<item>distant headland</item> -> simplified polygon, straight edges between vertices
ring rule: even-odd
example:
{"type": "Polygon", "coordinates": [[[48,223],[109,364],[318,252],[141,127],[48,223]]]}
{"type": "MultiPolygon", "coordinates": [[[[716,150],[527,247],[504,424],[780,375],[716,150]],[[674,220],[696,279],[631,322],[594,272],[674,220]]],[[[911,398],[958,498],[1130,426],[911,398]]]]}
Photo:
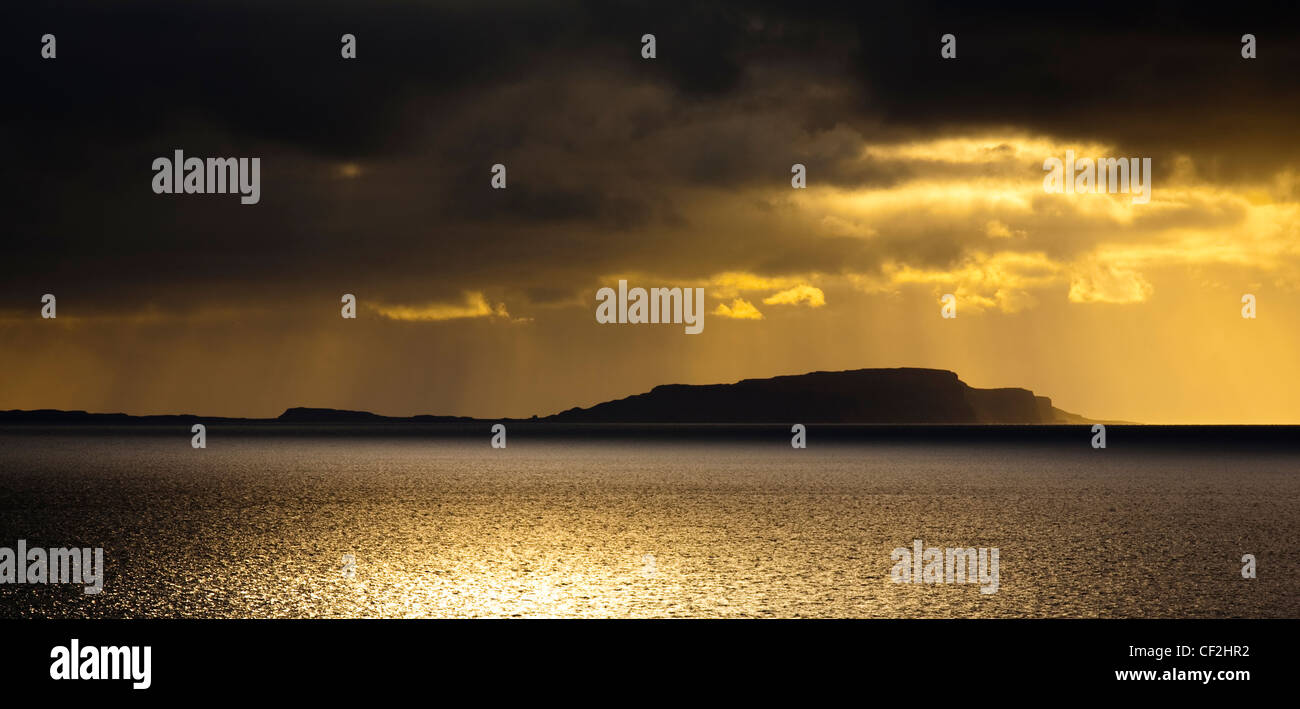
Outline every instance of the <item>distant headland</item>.
{"type": "Polygon", "coordinates": [[[471,417],[428,415],[390,417],[363,411],[294,407],[274,419],[207,417],[190,414],[132,416],[121,413],[95,413],[46,409],[0,411],[0,424],[156,424],[199,422],[279,423],[295,424],[468,423],[479,421],[528,421],[533,422],[637,424],[658,423],[783,423],[787,422],[857,424],[1080,424],[1094,421],[1054,407],[1050,399],[1023,388],[977,389],[966,384],[952,371],[916,368],[893,368],[822,372],[744,380],[730,384],[696,385],[671,384],[654,387],[651,391],[583,408],[577,407],[546,416],[523,419],[480,419],[471,417]]]}

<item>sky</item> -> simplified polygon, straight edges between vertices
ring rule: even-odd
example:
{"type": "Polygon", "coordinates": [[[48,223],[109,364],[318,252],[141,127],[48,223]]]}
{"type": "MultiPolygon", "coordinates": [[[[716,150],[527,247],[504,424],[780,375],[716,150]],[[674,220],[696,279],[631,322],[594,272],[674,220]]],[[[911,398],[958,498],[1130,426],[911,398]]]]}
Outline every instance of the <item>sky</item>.
{"type": "Polygon", "coordinates": [[[1300,423],[1300,233],[1299,20],[1288,6],[1198,8],[1167,2],[1072,7],[1003,2],[996,11],[962,3],[392,2],[58,2],[8,9],[0,54],[6,72],[0,186],[6,196],[0,272],[0,407],[271,417],[294,405],[487,417],[543,415],[678,383],[714,383],[811,371],[906,366],[952,369],[973,387],[1025,387],[1082,416],[1153,423],[1300,423]],[[260,157],[260,202],[244,206],[236,195],[155,195],[152,162],[180,148],[189,157],[260,157]],[[705,288],[704,332],[689,336],[680,325],[598,324],[596,292],[623,279],[631,286],[705,288]],[[1129,195],[1046,192],[1045,159],[1150,158],[1150,202],[1129,195]],[[340,317],[342,294],[357,296],[357,318],[340,317]],[[356,36],[356,59],[340,57],[342,34],[356,36]],[[56,35],[57,58],[41,58],[43,34],[56,35]],[[506,166],[507,189],[492,189],[492,165],[506,166]],[[45,293],[57,296],[57,318],[40,317],[45,293]],[[1256,35],[1256,58],[1242,58],[1242,34],[1256,35]],[[806,189],[791,186],[793,164],[806,166],[806,189]],[[956,58],[941,57],[942,35],[955,35],[956,58]],[[955,296],[956,318],[941,317],[943,295],[955,296]],[[1256,318],[1242,318],[1243,295],[1255,296],[1256,318]],[[644,34],[655,35],[655,58],[642,57],[644,34]]]}

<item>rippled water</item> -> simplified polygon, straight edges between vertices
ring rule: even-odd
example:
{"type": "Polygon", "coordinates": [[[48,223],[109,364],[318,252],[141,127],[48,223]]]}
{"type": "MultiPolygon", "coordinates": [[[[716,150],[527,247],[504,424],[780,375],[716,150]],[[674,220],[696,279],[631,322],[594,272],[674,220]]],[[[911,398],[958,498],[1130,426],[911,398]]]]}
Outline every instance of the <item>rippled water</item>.
{"type": "Polygon", "coordinates": [[[224,437],[194,451],[187,436],[42,435],[0,432],[0,546],[103,546],[108,566],[103,594],[86,596],[78,586],[0,585],[0,614],[10,616],[121,617],[467,617],[490,616],[641,617],[1300,616],[1300,453],[1130,452],[1054,446],[841,444],[794,450],[787,444],[529,440],[493,451],[486,439],[224,437]],[[1001,588],[990,596],[969,585],[903,585],[890,582],[891,550],[921,538],[927,546],[998,547],[1001,588]],[[1240,574],[1242,554],[1256,554],[1259,578],[1245,581],[1240,574]],[[355,555],[355,577],[343,573],[345,553],[355,555]]]}

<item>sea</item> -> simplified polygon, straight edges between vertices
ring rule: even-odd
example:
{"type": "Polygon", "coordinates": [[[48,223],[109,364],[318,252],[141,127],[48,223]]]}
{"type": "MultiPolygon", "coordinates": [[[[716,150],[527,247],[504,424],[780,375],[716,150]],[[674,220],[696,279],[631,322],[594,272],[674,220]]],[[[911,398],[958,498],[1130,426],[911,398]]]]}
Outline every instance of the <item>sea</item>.
{"type": "Polygon", "coordinates": [[[103,548],[103,590],[89,595],[81,584],[0,583],[0,617],[99,618],[1039,618],[1300,617],[1300,443],[1295,429],[1112,427],[1106,448],[1095,448],[1089,427],[807,427],[806,448],[794,448],[790,426],[551,427],[511,422],[505,448],[493,448],[488,424],[452,427],[432,425],[208,426],[205,448],[193,449],[188,426],[11,426],[0,428],[0,547],[103,548]],[[922,548],[997,550],[997,586],[910,573],[917,539],[922,548]]]}

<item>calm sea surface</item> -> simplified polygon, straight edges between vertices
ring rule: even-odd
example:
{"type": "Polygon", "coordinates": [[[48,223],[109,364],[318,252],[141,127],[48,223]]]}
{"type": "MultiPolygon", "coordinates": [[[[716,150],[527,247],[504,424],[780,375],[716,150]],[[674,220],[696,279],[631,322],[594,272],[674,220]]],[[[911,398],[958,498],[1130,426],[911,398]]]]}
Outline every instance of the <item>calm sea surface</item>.
{"type": "Polygon", "coordinates": [[[515,440],[504,451],[489,448],[487,432],[478,438],[221,436],[211,426],[207,450],[191,450],[188,431],[177,435],[39,434],[0,428],[0,546],[104,547],[107,567],[104,592],[91,597],[78,586],[0,585],[0,615],[74,617],[1138,617],[1300,617],[1300,453],[1292,451],[1093,449],[1060,445],[844,443],[793,450],[785,437],[769,442],[515,440]],[[999,548],[999,589],[986,596],[974,585],[892,584],[890,551],[918,539],[928,546],[999,548]],[[1258,579],[1241,578],[1244,553],[1258,558],[1258,579]],[[354,576],[344,574],[344,554],[355,558],[354,576]]]}

